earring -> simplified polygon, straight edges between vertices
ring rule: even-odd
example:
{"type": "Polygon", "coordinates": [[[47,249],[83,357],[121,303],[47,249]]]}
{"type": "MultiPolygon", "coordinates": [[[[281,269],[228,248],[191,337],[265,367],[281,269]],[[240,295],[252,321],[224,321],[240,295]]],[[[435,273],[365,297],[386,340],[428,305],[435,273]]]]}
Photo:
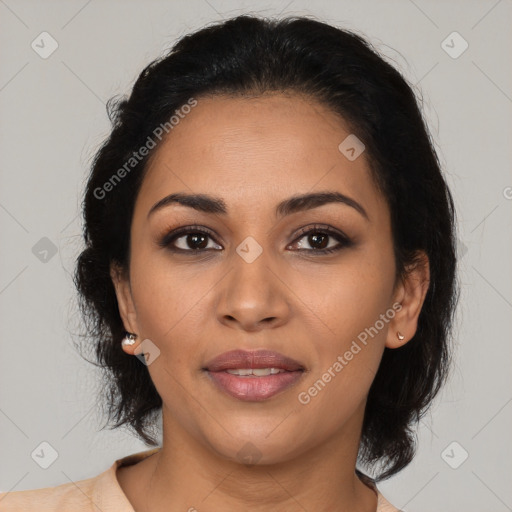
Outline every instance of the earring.
{"type": "Polygon", "coordinates": [[[406,337],[403,335],[398,331],[397,332],[397,336],[399,340],[402,340],[406,337]]]}
{"type": "Polygon", "coordinates": [[[129,345],[130,346],[134,344],[137,337],[137,335],[132,333],[127,333],[125,337],[122,341],[122,345],[125,346],[129,345]]]}

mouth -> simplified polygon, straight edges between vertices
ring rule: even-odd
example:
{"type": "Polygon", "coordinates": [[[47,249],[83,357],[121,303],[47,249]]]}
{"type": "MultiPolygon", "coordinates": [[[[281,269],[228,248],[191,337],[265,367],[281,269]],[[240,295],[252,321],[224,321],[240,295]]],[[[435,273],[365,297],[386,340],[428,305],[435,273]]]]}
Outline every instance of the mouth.
{"type": "Polygon", "coordinates": [[[217,389],[237,399],[245,401],[262,401],[270,398],[296,384],[303,375],[305,368],[298,362],[288,357],[276,352],[264,350],[252,351],[234,350],[220,355],[207,363],[203,369],[207,374],[217,389]]]}

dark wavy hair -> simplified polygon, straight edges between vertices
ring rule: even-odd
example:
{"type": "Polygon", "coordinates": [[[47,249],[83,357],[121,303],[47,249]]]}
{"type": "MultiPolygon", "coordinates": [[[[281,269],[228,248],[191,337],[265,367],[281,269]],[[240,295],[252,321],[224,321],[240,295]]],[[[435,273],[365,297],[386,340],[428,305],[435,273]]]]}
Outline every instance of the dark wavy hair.
{"type": "Polygon", "coordinates": [[[123,352],[120,343],[125,334],[109,269],[112,262],[127,271],[130,261],[130,231],[135,201],[147,168],[150,154],[143,157],[104,193],[116,170],[121,169],[161,126],[192,99],[214,95],[242,96],[259,95],[268,91],[300,93],[320,102],[342,117],[356,136],[364,142],[372,179],[390,208],[397,280],[405,276],[410,266],[419,262],[419,251],[425,251],[430,261],[430,284],[418,321],[418,327],[413,339],[399,349],[385,349],[381,363],[369,392],[363,424],[358,461],[372,471],[381,470],[374,481],[383,480],[403,469],[414,457],[417,439],[414,431],[447,377],[451,359],[450,339],[459,290],[456,278],[456,231],[454,202],[441,172],[440,163],[411,85],[394,67],[385,61],[364,37],[308,17],[267,18],[245,15],[212,24],[181,38],[166,54],[147,65],[137,78],[129,97],[114,97],[107,102],[107,110],[112,126],[111,132],[94,156],[83,199],[85,247],[77,259],[74,281],[79,293],[79,306],[87,328],[88,349],[94,348],[96,365],[104,369],[103,403],[112,429],[125,425],[148,445],[155,446],[155,420],[161,411],[162,401],[144,364],[123,352]]]}

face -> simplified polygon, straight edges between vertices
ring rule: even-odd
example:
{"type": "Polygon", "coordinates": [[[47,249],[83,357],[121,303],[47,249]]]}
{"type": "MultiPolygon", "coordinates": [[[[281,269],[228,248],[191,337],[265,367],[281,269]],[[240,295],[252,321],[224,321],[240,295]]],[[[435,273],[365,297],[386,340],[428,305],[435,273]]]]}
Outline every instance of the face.
{"type": "MultiPolygon", "coordinates": [[[[255,98],[202,97],[155,151],[136,201],[131,231],[131,262],[128,276],[112,274],[126,331],[135,332],[156,357],[148,362],[149,373],[163,401],[164,422],[227,459],[237,460],[249,441],[263,464],[291,459],[334,438],[356,432],[360,426],[367,395],[385,347],[396,348],[396,329],[412,338],[423,295],[408,298],[406,286],[396,285],[390,218],[388,205],[372,183],[365,154],[350,159],[337,147],[352,133],[342,119],[320,104],[297,95],[269,94],[255,98]],[[268,376],[242,376],[224,371],[215,376],[211,360],[232,350],[248,351],[248,360],[254,351],[273,351],[298,363],[297,367],[268,376]],[[200,194],[220,203],[214,206],[195,201],[197,208],[170,201],[153,209],[166,196],[200,194]],[[305,200],[277,206],[293,197],[321,192],[345,197],[345,201],[305,200]]],[[[253,359],[265,367],[285,366],[279,356],[275,359],[253,359]]],[[[250,368],[252,364],[227,357],[227,363],[236,368],[250,368]]],[[[123,348],[132,355],[133,347],[123,348]]]]}

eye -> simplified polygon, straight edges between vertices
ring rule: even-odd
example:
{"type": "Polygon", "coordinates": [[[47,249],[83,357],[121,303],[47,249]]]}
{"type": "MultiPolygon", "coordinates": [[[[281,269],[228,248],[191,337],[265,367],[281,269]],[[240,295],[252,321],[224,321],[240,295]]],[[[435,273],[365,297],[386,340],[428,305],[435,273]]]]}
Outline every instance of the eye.
{"type": "MultiPolygon", "coordinates": [[[[180,228],[165,235],[158,243],[158,245],[173,252],[182,253],[199,253],[214,250],[222,250],[222,246],[214,243],[212,231],[200,226],[187,226],[189,227],[180,228]],[[212,244],[208,244],[211,240],[212,244]]],[[[315,225],[311,227],[302,228],[299,232],[299,238],[296,238],[295,242],[288,247],[298,244],[300,251],[323,254],[334,252],[353,245],[353,242],[347,237],[329,226],[321,225],[315,225]],[[302,248],[308,243],[312,248],[302,248]],[[333,247],[331,241],[337,242],[333,247]],[[301,241],[305,238],[305,242],[301,241]]]]}
{"type": "Polygon", "coordinates": [[[299,247],[301,248],[306,244],[308,244],[314,248],[310,249],[307,248],[302,250],[312,253],[322,253],[320,254],[331,253],[340,250],[345,247],[351,246],[353,242],[347,237],[329,226],[315,225],[313,227],[307,228],[302,228],[299,233],[299,237],[295,243],[299,242],[299,247]],[[332,239],[336,240],[338,243],[334,245],[329,245],[329,243],[332,239]],[[304,238],[306,242],[301,242],[304,238]]]}
{"type": "MultiPolygon", "coordinates": [[[[189,226],[187,227],[178,229],[164,236],[164,237],[159,243],[160,246],[168,249],[174,252],[190,252],[197,253],[213,249],[208,246],[208,238],[212,238],[212,233],[208,230],[199,226],[189,226]]],[[[222,249],[221,245],[216,247],[222,249]]]]}

